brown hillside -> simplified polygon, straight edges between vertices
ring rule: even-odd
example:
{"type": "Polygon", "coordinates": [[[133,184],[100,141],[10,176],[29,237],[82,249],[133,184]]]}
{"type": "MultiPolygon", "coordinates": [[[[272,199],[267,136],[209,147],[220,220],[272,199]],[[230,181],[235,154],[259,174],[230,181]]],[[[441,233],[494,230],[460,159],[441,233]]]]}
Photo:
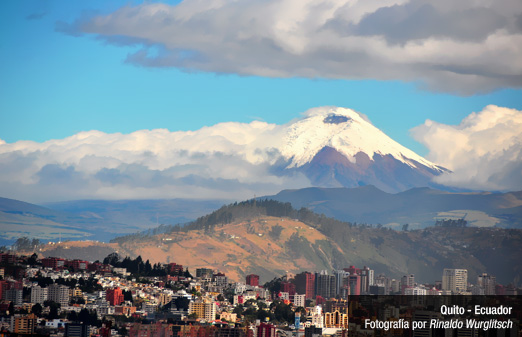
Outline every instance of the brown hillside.
{"type": "MultiPolygon", "coordinates": [[[[305,243],[305,248],[312,250],[321,250],[320,242],[328,242],[328,239],[314,228],[308,226],[300,221],[266,216],[255,220],[236,222],[229,224],[217,226],[211,231],[195,230],[188,232],[176,232],[154,236],[150,239],[137,245],[133,242],[123,243],[120,247],[121,254],[134,256],[141,255],[144,260],[149,259],[151,263],[162,262],[175,262],[189,267],[193,271],[197,268],[206,267],[215,269],[225,273],[231,279],[236,281],[243,280],[245,275],[253,272],[260,273],[265,280],[289,272],[295,273],[304,270],[320,270],[326,268],[331,269],[331,264],[324,252],[325,260],[314,261],[289,250],[287,242],[298,237],[305,243]],[[271,229],[276,226],[283,227],[278,238],[270,235],[271,229]]],[[[342,254],[341,248],[335,247],[342,254]]]]}

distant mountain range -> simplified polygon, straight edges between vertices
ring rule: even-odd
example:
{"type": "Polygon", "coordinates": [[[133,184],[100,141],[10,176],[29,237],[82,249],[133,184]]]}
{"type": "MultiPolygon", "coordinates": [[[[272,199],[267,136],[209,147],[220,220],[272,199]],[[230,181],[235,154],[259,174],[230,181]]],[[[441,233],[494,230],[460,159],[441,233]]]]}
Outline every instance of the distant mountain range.
{"type": "Polygon", "coordinates": [[[481,227],[489,227],[522,228],[522,191],[503,193],[453,193],[427,188],[415,188],[395,194],[384,192],[373,186],[365,186],[357,188],[309,188],[294,190],[285,190],[275,195],[266,197],[267,198],[290,203],[297,208],[306,207],[317,213],[321,213],[340,220],[360,223],[379,224],[397,228],[405,224],[409,224],[410,228],[423,228],[434,225],[437,219],[465,219],[470,226],[481,227]]]}
{"type": "Polygon", "coordinates": [[[162,200],[121,200],[115,201],[93,200],[86,200],[51,203],[40,206],[12,199],[0,198],[0,244],[10,244],[17,238],[23,236],[52,241],[75,239],[86,239],[107,241],[117,236],[146,230],[155,227],[159,224],[170,224],[185,223],[214,210],[218,208],[227,201],[221,200],[186,200],[182,199],[162,200]]]}
{"type": "MultiPolygon", "coordinates": [[[[452,193],[426,188],[417,188],[394,194],[384,192],[373,186],[365,186],[356,188],[308,188],[296,190],[285,190],[273,196],[262,197],[290,203],[296,208],[306,207],[316,212],[344,221],[380,225],[400,229],[407,223],[411,229],[433,226],[438,219],[465,219],[469,226],[490,227],[522,228],[522,192],[496,193],[452,193]]],[[[89,239],[107,241],[117,236],[149,230],[161,224],[170,225],[183,224],[193,220],[218,208],[229,201],[223,200],[190,200],[182,199],[160,200],[125,200],[111,201],[95,200],[73,201],[46,204],[41,206],[6,198],[0,198],[0,244],[10,244],[17,238],[23,236],[45,240],[56,241],[60,239],[89,239]]]]}

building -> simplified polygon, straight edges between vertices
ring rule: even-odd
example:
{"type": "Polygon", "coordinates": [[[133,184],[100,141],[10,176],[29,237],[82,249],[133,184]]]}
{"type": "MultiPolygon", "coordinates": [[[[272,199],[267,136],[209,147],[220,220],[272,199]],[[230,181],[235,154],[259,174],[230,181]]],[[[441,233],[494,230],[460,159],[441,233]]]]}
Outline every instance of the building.
{"type": "Polygon", "coordinates": [[[301,307],[305,308],[306,306],[306,295],[304,294],[295,294],[293,298],[293,303],[295,307],[301,307]]]}
{"type": "Polygon", "coordinates": [[[348,316],[346,313],[342,313],[337,310],[333,312],[326,312],[324,316],[324,326],[327,328],[343,328],[347,329],[348,327],[348,316]]]}
{"type": "Polygon", "coordinates": [[[199,318],[203,319],[207,321],[211,321],[215,320],[217,308],[215,303],[210,301],[196,301],[189,303],[189,314],[196,314],[198,319],[199,318]]]}
{"type": "Polygon", "coordinates": [[[89,337],[90,335],[90,329],[88,325],[87,324],[77,323],[66,323],[65,326],[65,337],[89,337]]]}
{"type": "Polygon", "coordinates": [[[369,290],[370,286],[374,285],[374,270],[373,270],[366,266],[364,266],[360,273],[361,277],[361,293],[365,294],[369,293],[369,290]]]}
{"type": "Polygon", "coordinates": [[[289,282],[282,282],[281,285],[281,291],[283,292],[287,292],[291,298],[292,297],[296,294],[296,288],[294,284],[289,282]]]}
{"type": "Polygon", "coordinates": [[[297,274],[294,279],[294,282],[296,286],[296,292],[301,294],[305,294],[306,299],[313,299],[315,296],[315,274],[307,272],[302,272],[304,273],[297,274]]]}
{"type": "Polygon", "coordinates": [[[311,326],[314,326],[319,328],[323,328],[324,326],[324,317],[322,311],[322,307],[318,305],[317,304],[310,312],[310,316],[308,317],[308,321],[311,322],[311,326]]]}
{"type": "Polygon", "coordinates": [[[228,282],[228,279],[224,273],[216,273],[218,274],[214,274],[212,278],[216,285],[216,286],[220,287],[224,287],[227,286],[228,282]]]}
{"type": "Polygon", "coordinates": [[[467,289],[467,269],[446,269],[446,267],[443,271],[442,280],[442,291],[450,291],[455,294],[465,292],[467,289]]]}
{"type": "Polygon", "coordinates": [[[345,278],[349,276],[349,273],[343,270],[334,270],[335,282],[335,293],[337,294],[341,294],[341,290],[343,287],[345,283],[345,278]]]}
{"type": "Polygon", "coordinates": [[[58,284],[52,284],[47,288],[48,290],[48,300],[50,300],[60,304],[62,308],[63,307],[67,306],[69,302],[70,298],[70,294],[69,289],[67,286],[58,284]]]}
{"type": "Polygon", "coordinates": [[[36,304],[36,303],[43,304],[47,299],[48,301],[48,290],[47,288],[43,288],[37,285],[31,288],[31,303],[36,304]]]}
{"type": "Polygon", "coordinates": [[[254,274],[251,274],[246,276],[246,284],[252,286],[259,286],[259,276],[254,274]]]}
{"type": "Polygon", "coordinates": [[[384,286],[380,285],[373,285],[369,287],[369,294],[376,295],[385,295],[386,293],[386,289],[384,286]]]}
{"type": "Polygon", "coordinates": [[[211,278],[213,274],[213,270],[209,268],[197,268],[196,271],[196,277],[199,278],[211,278]]]}
{"type": "Polygon", "coordinates": [[[61,258],[51,257],[47,257],[49,258],[45,258],[41,259],[41,260],[43,267],[45,267],[55,269],[59,269],[64,267],[65,265],[65,259],[61,258]]]}
{"type": "Polygon", "coordinates": [[[179,275],[183,274],[184,270],[183,269],[183,265],[178,264],[174,263],[170,263],[169,262],[168,267],[169,274],[179,275]]]}
{"type": "Polygon", "coordinates": [[[401,284],[401,293],[404,294],[405,294],[405,289],[408,288],[413,288],[415,285],[415,281],[414,274],[409,274],[411,275],[405,275],[402,277],[401,284]]]}
{"type": "Polygon", "coordinates": [[[427,289],[418,287],[409,287],[404,289],[404,295],[427,295],[427,289]]]}
{"type": "Polygon", "coordinates": [[[261,323],[257,328],[257,337],[276,337],[276,326],[272,324],[268,323],[261,323]]]}
{"type": "Polygon", "coordinates": [[[479,274],[477,282],[478,286],[482,288],[484,291],[484,295],[494,295],[496,294],[495,290],[496,286],[496,277],[488,274],[484,273],[480,275],[479,274]]]}
{"type": "Polygon", "coordinates": [[[316,273],[315,278],[315,292],[316,296],[320,296],[326,299],[336,297],[336,279],[334,275],[328,275],[326,271],[322,271],[321,273],[316,273]]]}
{"type": "Polygon", "coordinates": [[[20,289],[8,289],[5,293],[5,297],[4,297],[6,301],[10,301],[11,302],[15,305],[21,305],[23,301],[23,291],[20,289]]]}
{"type": "Polygon", "coordinates": [[[29,315],[15,318],[14,327],[14,333],[17,334],[34,334],[35,327],[36,325],[37,317],[34,313],[29,315]]]}
{"type": "Polygon", "coordinates": [[[73,260],[69,260],[65,261],[65,265],[66,267],[70,267],[76,272],[82,270],[87,270],[88,268],[89,262],[84,260],[75,259],[73,260]]]}
{"type": "Polygon", "coordinates": [[[106,300],[109,301],[109,302],[111,306],[115,306],[119,305],[124,302],[124,296],[121,289],[118,287],[115,288],[106,290],[106,300]]]}
{"type": "Polygon", "coordinates": [[[360,275],[354,274],[350,274],[347,279],[347,289],[349,290],[349,294],[347,295],[360,295],[361,284],[361,280],[360,275]]]}

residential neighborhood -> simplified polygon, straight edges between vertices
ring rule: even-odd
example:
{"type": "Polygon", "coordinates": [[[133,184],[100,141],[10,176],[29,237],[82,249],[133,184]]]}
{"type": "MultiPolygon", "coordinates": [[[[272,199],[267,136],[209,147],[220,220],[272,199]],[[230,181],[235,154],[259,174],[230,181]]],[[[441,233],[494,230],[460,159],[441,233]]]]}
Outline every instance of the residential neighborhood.
{"type": "Polygon", "coordinates": [[[8,252],[0,254],[0,297],[0,330],[2,335],[95,336],[168,336],[191,337],[209,336],[216,337],[250,337],[333,335],[338,336],[368,334],[355,325],[357,320],[349,319],[357,316],[358,320],[380,316],[411,319],[411,312],[387,307],[377,312],[366,311],[347,299],[368,295],[431,295],[521,295],[521,289],[497,284],[494,276],[482,273],[472,285],[465,269],[443,269],[442,280],[429,284],[417,284],[414,275],[406,275],[399,279],[393,279],[381,274],[377,275],[368,267],[359,268],[352,266],[339,270],[287,274],[261,284],[259,276],[255,274],[246,275],[245,282],[232,282],[224,273],[208,268],[201,268],[191,271],[190,267],[173,263],[152,265],[138,257],[133,259],[112,253],[102,261],[69,260],[56,257],[39,257],[36,253],[28,256],[8,252]]]}

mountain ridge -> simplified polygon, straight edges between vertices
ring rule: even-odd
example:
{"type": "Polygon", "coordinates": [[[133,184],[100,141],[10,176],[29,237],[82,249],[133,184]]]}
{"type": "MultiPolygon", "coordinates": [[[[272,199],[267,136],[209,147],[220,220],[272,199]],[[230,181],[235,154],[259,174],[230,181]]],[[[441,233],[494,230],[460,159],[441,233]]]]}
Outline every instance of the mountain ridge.
{"type": "MultiPolygon", "coordinates": [[[[152,234],[137,233],[112,240],[111,246],[122,256],[139,256],[154,263],[174,262],[192,268],[210,268],[224,272],[232,279],[238,281],[251,273],[259,274],[266,280],[291,272],[330,270],[356,265],[368,265],[378,273],[385,273],[393,278],[413,273],[420,282],[438,281],[444,268],[468,268],[470,278],[486,272],[496,275],[498,281],[505,284],[518,279],[522,274],[518,261],[522,248],[518,243],[522,240],[522,230],[495,228],[475,228],[442,226],[410,231],[396,231],[380,226],[344,222],[314,213],[306,208],[296,209],[289,204],[267,199],[263,200],[252,200],[226,205],[211,213],[201,217],[184,227],[174,226],[162,233],[152,234]]],[[[48,250],[46,254],[57,254],[58,250],[48,250]]]]}

